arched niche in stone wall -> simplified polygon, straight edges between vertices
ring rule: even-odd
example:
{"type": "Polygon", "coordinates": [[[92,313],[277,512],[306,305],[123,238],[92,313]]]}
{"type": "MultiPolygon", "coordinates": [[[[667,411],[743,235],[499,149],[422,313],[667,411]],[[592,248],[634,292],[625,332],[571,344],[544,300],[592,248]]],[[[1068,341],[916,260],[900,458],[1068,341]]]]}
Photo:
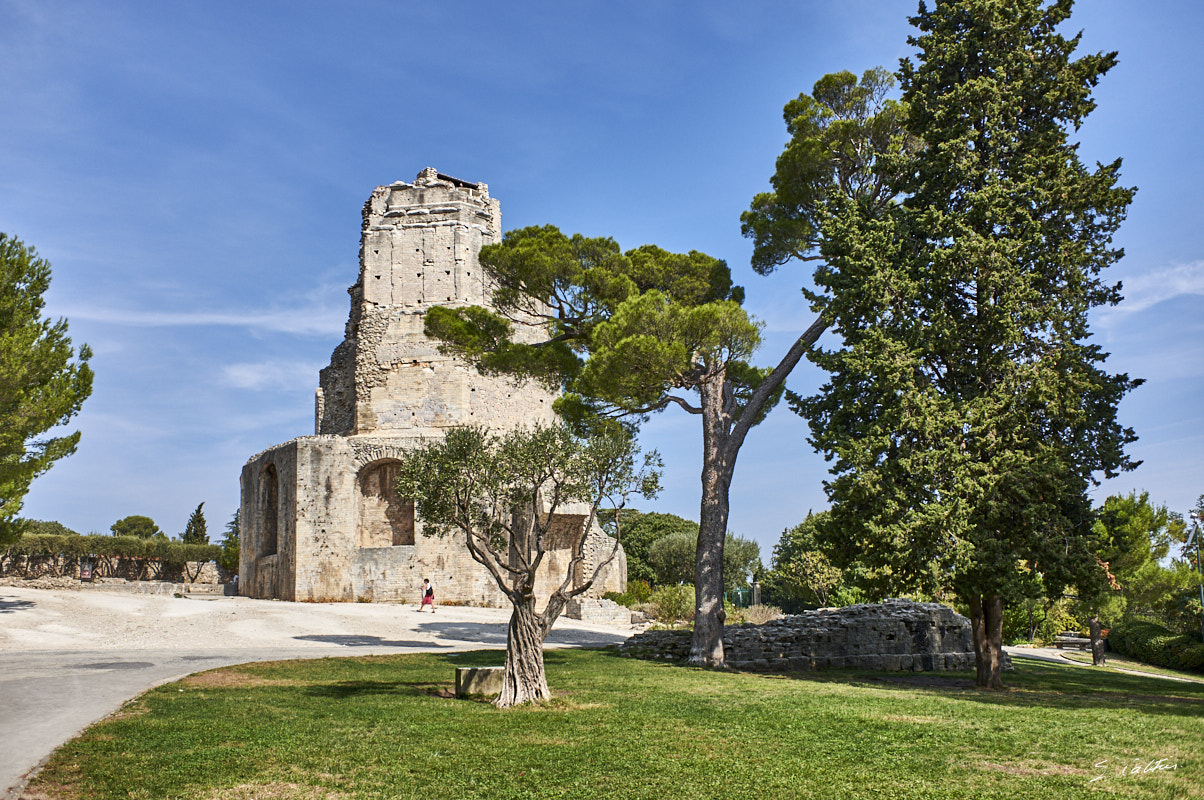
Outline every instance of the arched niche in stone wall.
{"type": "Polygon", "coordinates": [[[278,550],[279,526],[279,481],[275,465],[269,461],[260,472],[257,503],[257,511],[260,516],[260,539],[256,550],[259,557],[274,555],[278,550]]]}
{"type": "Polygon", "coordinates": [[[361,547],[385,547],[401,545],[413,545],[415,541],[415,518],[413,502],[399,497],[394,488],[398,474],[399,461],[386,459],[367,464],[360,471],[356,479],[357,495],[357,544],[361,547]]]}

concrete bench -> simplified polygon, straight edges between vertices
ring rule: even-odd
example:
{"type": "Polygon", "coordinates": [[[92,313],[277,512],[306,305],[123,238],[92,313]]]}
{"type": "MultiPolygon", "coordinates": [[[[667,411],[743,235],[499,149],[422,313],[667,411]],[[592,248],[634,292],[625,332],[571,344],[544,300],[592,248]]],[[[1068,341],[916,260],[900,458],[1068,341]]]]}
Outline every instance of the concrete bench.
{"type": "Polygon", "coordinates": [[[495,695],[500,694],[503,682],[504,666],[494,667],[457,667],[455,679],[455,697],[463,697],[473,695],[495,695]]]}
{"type": "Polygon", "coordinates": [[[1090,638],[1076,637],[1059,637],[1054,641],[1054,646],[1059,649],[1066,647],[1072,647],[1081,650],[1088,650],[1092,647],[1090,638]]]}

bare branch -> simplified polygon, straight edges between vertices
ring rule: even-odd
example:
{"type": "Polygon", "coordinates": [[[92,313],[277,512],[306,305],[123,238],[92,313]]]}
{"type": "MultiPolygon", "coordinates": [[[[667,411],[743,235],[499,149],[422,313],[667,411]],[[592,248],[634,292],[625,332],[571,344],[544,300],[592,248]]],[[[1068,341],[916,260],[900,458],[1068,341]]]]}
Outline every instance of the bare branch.
{"type": "Polygon", "coordinates": [[[777,366],[758,386],[750,397],[726,444],[726,463],[732,463],[748,432],[771,396],[786,379],[806,351],[813,346],[822,334],[829,326],[829,322],[821,315],[794,343],[777,366]]]}

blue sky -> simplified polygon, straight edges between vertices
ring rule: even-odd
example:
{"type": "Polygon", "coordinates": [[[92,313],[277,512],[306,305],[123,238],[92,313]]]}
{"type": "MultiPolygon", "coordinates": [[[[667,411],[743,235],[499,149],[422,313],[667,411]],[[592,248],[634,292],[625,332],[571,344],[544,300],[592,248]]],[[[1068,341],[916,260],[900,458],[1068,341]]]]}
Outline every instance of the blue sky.
{"type": "MultiPolygon", "coordinates": [[[[481,3],[359,2],[156,3],[0,0],[0,229],[33,244],[54,266],[47,312],[68,318],[71,335],[95,348],[96,389],[73,424],[84,432],[79,451],[34,483],[23,513],[86,531],[106,531],[118,517],[144,513],[175,535],[201,500],[215,535],[237,507],[240,466],[255,452],[312,430],[316,375],[342,337],[349,287],[356,279],[361,206],[375,185],[411,179],[425,166],[489,186],[502,203],[504,229],[551,222],[567,232],[614,236],[624,248],[651,242],[671,250],[698,249],[726,260],[748,292],[747,308],[767,325],[760,363],[772,364],[812,318],[800,293],[808,268],[788,267],[765,279],[750,272],[750,243],[739,234],[739,214],[767,183],[786,137],[780,108],[826,72],[895,66],[908,53],[910,0],[736,3],[716,2],[481,3]]],[[[1097,339],[1112,353],[1109,367],[1148,379],[1121,404],[1121,419],[1142,437],[1131,452],[1145,464],[1096,490],[1097,499],[1135,488],[1182,512],[1204,491],[1204,251],[1200,136],[1204,91],[1196,75],[1204,7],[1192,2],[1082,1],[1068,27],[1085,31],[1081,51],[1120,50],[1120,63],[1096,90],[1099,107],[1079,133],[1086,161],[1124,159],[1123,182],[1140,188],[1118,240],[1128,255],[1111,273],[1125,284],[1126,302],[1093,317],[1097,339]]],[[[806,442],[806,425],[783,406],[749,436],[732,489],[731,528],[760,542],[766,562],[781,530],[827,504],[821,487],[828,467],[806,442]]],[[[697,519],[701,440],[698,419],[670,409],[647,426],[642,441],[666,456],[666,488],[655,508],[697,519]]],[[[789,383],[798,392],[816,390],[823,375],[804,362],[789,383]]]]}

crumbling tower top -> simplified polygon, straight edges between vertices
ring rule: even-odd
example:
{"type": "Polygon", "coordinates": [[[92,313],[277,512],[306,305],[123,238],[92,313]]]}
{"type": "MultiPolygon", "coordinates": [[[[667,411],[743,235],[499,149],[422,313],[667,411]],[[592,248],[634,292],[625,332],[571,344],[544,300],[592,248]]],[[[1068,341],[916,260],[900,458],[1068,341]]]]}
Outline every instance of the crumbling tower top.
{"type": "Polygon", "coordinates": [[[330,366],[322,370],[316,410],[316,433],[323,434],[431,437],[450,425],[477,424],[499,429],[551,417],[551,396],[536,387],[519,387],[502,378],[488,378],[439,351],[422,333],[424,313],[432,306],[490,305],[490,285],[477,257],[482,246],[501,241],[501,204],[489,196],[488,185],[450,177],[428,166],[411,183],[399,182],[376,188],[364,206],[358,282],[350,288],[351,310],[344,341],[334,352],[330,366]]]}

